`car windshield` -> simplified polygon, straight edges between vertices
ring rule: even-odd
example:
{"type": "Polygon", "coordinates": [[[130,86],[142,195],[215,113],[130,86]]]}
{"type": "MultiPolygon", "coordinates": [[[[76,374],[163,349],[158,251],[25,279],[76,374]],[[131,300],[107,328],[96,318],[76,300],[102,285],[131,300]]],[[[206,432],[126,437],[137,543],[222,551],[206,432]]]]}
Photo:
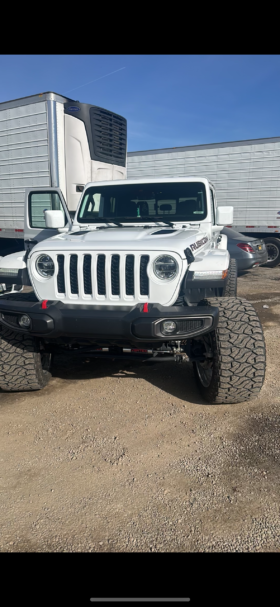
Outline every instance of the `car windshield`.
{"type": "Polygon", "coordinates": [[[170,183],[132,184],[93,186],[86,189],[78,213],[78,222],[87,224],[91,223],[118,222],[124,223],[163,222],[199,222],[205,218],[207,214],[206,194],[205,185],[201,182],[168,182],[170,183]]]}

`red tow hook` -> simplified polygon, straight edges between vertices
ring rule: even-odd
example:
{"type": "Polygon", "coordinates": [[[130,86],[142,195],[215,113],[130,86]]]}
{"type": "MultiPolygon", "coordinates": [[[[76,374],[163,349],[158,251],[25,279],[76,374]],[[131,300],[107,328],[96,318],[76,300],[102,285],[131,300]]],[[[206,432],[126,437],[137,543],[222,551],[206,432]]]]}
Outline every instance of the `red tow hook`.
{"type": "Polygon", "coordinates": [[[143,313],[148,313],[148,303],[144,303],[143,308],[143,313]]]}
{"type": "Polygon", "coordinates": [[[42,309],[47,309],[47,304],[48,300],[43,300],[41,306],[42,309]]]}

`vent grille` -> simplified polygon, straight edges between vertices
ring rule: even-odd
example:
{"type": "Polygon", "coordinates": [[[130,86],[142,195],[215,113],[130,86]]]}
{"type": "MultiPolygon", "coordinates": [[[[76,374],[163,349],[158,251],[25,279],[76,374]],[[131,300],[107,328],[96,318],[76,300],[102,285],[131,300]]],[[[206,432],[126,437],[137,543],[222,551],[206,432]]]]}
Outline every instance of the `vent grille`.
{"type": "Polygon", "coordinates": [[[58,255],[57,257],[58,267],[57,284],[58,292],[61,293],[65,293],[65,288],[64,269],[64,255],[58,255]]]}
{"type": "Polygon", "coordinates": [[[140,254],[136,259],[134,254],[89,254],[79,253],[81,254],[57,255],[58,272],[56,277],[58,294],[64,293],[68,298],[72,295],[82,298],[85,296],[91,296],[99,302],[101,298],[109,301],[111,296],[118,297],[122,299],[127,297],[136,301],[143,296],[149,296],[149,280],[147,272],[147,268],[149,260],[149,256],[140,254]],[[77,276],[79,271],[82,276],[77,276]]]}
{"type": "Polygon", "coordinates": [[[156,231],[151,234],[152,235],[157,235],[168,234],[176,232],[176,230],[172,229],[164,229],[162,230],[156,231]]]}
{"type": "Polygon", "coordinates": [[[106,295],[105,271],[105,255],[100,255],[98,256],[97,267],[97,273],[98,293],[100,295],[106,295]]]}
{"type": "Polygon", "coordinates": [[[74,294],[78,294],[78,285],[77,266],[78,256],[76,255],[71,255],[70,258],[70,277],[71,293],[74,294]]]}
{"type": "Polygon", "coordinates": [[[178,333],[185,333],[201,328],[204,324],[202,319],[197,319],[199,320],[176,320],[176,322],[178,329],[178,333]]]}
{"type": "Polygon", "coordinates": [[[18,316],[19,315],[15,315],[4,313],[3,315],[2,313],[3,320],[7,322],[9,324],[17,327],[18,329],[19,327],[17,320],[18,316]]]}
{"type": "Polygon", "coordinates": [[[91,268],[91,255],[85,255],[84,258],[83,269],[84,289],[85,294],[87,294],[91,295],[92,293],[92,289],[91,268]]]}
{"type": "Polygon", "coordinates": [[[126,277],[126,294],[132,296],[134,296],[134,256],[129,254],[126,258],[125,279],[126,277]]]}
{"type": "Polygon", "coordinates": [[[122,117],[101,108],[95,107],[90,108],[90,114],[94,148],[96,159],[121,166],[126,166],[126,152],[127,130],[127,125],[126,120],[122,117]]]}
{"type": "Polygon", "coordinates": [[[120,281],[119,272],[120,256],[118,255],[114,255],[112,256],[111,267],[111,281],[112,295],[120,295],[120,281]]]}
{"type": "Polygon", "coordinates": [[[141,256],[140,269],[140,294],[143,295],[149,295],[149,281],[147,271],[147,267],[149,260],[149,256],[145,255],[141,256]]]}

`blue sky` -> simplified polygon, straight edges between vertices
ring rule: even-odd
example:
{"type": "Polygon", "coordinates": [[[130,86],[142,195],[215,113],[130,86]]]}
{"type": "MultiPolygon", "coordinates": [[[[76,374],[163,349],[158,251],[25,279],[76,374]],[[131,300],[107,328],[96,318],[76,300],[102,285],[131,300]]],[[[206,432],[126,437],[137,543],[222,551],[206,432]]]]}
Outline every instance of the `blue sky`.
{"type": "Polygon", "coordinates": [[[124,116],[128,122],[128,151],[132,151],[275,136],[280,136],[280,115],[279,110],[280,88],[280,55],[113,55],[1,55],[0,60],[1,86],[0,102],[48,91],[54,91],[79,101],[103,107],[124,116]]]}

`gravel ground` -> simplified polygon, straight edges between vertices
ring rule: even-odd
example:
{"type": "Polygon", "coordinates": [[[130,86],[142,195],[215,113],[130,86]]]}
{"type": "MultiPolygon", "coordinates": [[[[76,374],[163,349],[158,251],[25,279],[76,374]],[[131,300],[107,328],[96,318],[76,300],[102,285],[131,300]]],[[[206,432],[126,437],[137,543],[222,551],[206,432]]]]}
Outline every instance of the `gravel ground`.
{"type": "Polygon", "coordinates": [[[190,364],[155,363],[147,365],[131,361],[113,362],[82,358],[57,358],[51,382],[41,392],[8,394],[0,391],[0,456],[1,462],[0,551],[8,552],[280,552],[280,525],[279,514],[280,492],[280,422],[279,409],[280,267],[274,269],[260,268],[243,274],[238,280],[238,294],[250,300],[258,312],[264,328],[268,358],[265,384],[259,396],[249,402],[232,405],[209,405],[199,397],[190,364]]]}

